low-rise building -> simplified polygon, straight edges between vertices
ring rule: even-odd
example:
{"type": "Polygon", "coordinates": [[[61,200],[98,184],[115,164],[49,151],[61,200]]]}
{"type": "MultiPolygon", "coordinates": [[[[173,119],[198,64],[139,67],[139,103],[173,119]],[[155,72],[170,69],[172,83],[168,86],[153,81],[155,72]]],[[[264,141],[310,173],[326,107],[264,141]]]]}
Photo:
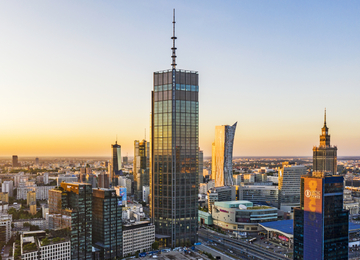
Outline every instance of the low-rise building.
{"type": "Polygon", "coordinates": [[[208,209],[210,213],[211,211],[212,205],[217,201],[232,201],[236,199],[236,187],[234,186],[223,186],[219,187],[216,187],[209,189],[207,193],[208,197],[208,209]]]}
{"type": "Polygon", "coordinates": [[[0,241],[4,241],[7,243],[10,239],[12,235],[11,230],[12,219],[12,215],[0,215],[0,241]]]}
{"type": "Polygon", "coordinates": [[[277,186],[261,185],[242,185],[240,186],[239,187],[239,200],[247,200],[252,202],[256,204],[266,204],[271,205],[277,207],[278,205],[279,191],[277,186]]]}
{"type": "Polygon", "coordinates": [[[277,216],[278,212],[277,208],[273,207],[265,206],[258,206],[249,201],[225,201],[223,202],[215,202],[212,208],[212,212],[213,224],[225,230],[237,231],[246,232],[258,232],[258,223],[277,220],[277,216]]]}
{"type": "Polygon", "coordinates": [[[149,221],[142,221],[138,222],[132,222],[134,223],[129,222],[123,225],[123,256],[133,255],[138,251],[143,252],[143,250],[148,251],[152,250],[152,245],[155,241],[155,226],[149,221]]]}

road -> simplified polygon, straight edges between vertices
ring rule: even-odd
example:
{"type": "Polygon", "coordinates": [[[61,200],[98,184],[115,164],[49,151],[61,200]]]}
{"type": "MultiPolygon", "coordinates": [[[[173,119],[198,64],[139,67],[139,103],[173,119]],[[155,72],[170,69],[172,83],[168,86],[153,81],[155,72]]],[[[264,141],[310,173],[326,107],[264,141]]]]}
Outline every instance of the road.
{"type": "Polygon", "coordinates": [[[208,246],[204,245],[199,245],[197,246],[196,247],[196,248],[202,251],[207,252],[213,254],[211,255],[215,257],[217,256],[221,256],[221,259],[230,260],[235,260],[235,258],[230,257],[227,255],[223,253],[208,246]]]}
{"type": "Polygon", "coordinates": [[[249,243],[230,238],[217,232],[213,233],[211,231],[204,229],[200,229],[198,233],[200,238],[202,238],[205,242],[209,239],[213,241],[217,244],[225,246],[224,249],[227,250],[229,249],[235,252],[236,250],[236,255],[242,254],[242,257],[247,256],[252,258],[255,257],[261,259],[267,259],[271,260],[276,259],[288,259],[283,255],[267,250],[257,245],[249,244],[249,243]]]}

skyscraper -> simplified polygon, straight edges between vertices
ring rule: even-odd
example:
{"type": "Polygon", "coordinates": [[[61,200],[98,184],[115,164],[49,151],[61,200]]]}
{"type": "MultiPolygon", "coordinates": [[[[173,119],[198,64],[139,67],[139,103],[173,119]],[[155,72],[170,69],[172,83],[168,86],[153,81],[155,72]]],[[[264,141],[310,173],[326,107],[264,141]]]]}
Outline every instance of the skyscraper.
{"type": "Polygon", "coordinates": [[[335,146],[331,146],[330,143],[330,135],[328,134],[328,130],[329,130],[326,124],[326,111],[325,109],[324,118],[324,125],[322,129],[322,133],[320,137],[320,146],[318,147],[313,147],[313,171],[320,171],[326,173],[324,174],[332,175],[337,173],[337,147],[335,146]]]}
{"type": "Polygon", "coordinates": [[[226,186],[232,186],[233,184],[232,162],[233,148],[234,139],[237,122],[231,126],[228,125],[216,126],[215,131],[215,141],[212,147],[212,177],[215,181],[215,187],[226,186]]]}
{"type": "Polygon", "coordinates": [[[12,158],[12,166],[15,167],[19,167],[20,166],[18,162],[18,156],[17,155],[13,155],[12,158]]]}
{"type": "Polygon", "coordinates": [[[199,110],[198,93],[199,89],[198,78],[198,72],[194,71],[176,69],[175,24],[175,9],[174,11],[173,29],[172,65],[170,70],[154,72],[154,87],[152,93],[151,138],[150,196],[150,211],[156,234],[160,236],[168,246],[174,247],[180,245],[192,244],[197,241],[198,203],[197,205],[198,187],[198,124],[199,110]]]}
{"type": "Polygon", "coordinates": [[[199,149],[199,174],[198,172],[199,176],[199,183],[203,183],[204,182],[203,171],[203,151],[199,149]]]}
{"type": "Polygon", "coordinates": [[[110,174],[110,183],[113,183],[115,175],[119,174],[120,171],[122,167],[121,158],[121,146],[117,144],[117,140],[116,143],[112,145],[112,154],[113,154],[112,158],[110,174]]]}
{"type": "Polygon", "coordinates": [[[140,199],[141,198],[143,186],[149,186],[149,165],[150,147],[150,143],[145,140],[140,141],[135,139],[134,144],[134,150],[133,171],[134,181],[136,185],[135,188],[135,195],[136,193],[138,199],[140,199]]]}
{"type": "MultiPolygon", "coordinates": [[[[60,204],[62,210],[68,209],[67,210],[71,216],[71,259],[92,259],[92,188],[90,184],[80,183],[68,183],[62,182],[61,185],[62,190],[61,195],[61,201],[56,202],[56,198],[53,202],[60,204]]],[[[56,211],[56,205],[49,205],[49,208],[54,206],[56,211]]]]}
{"type": "Polygon", "coordinates": [[[122,201],[121,197],[117,195],[115,189],[93,189],[93,208],[92,212],[93,228],[93,235],[92,239],[94,247],[100,249],[100,255],[101,259],[107,259],[122,258],[122,201]]]}
{"type": "Polygon", "coordinates": [[[325,173],[319,172],[314,172],[312,176],[305,176],[301,177],[301,202],[300,207],[294,209],[294,259],[307,259],[320,260],[324,259],[329,260],[348,259],[348,229],[349,215],[348,211],[343,209],[343,193],[344,185],[342,176],[325,176],[325,173]]]}
{"type": "Polygon", "coordinates": [[[300,184],[301,176],[306,174],[308,169],[303,165],[299,165],[289,164],[288,162],[284,162],[283,167],[279,170],[278,183],[279,194],[279,198],[278,202],[279,202],[278,208],[285,211],[290,211],[292,207],[298,207],[300,204],[300,184]]]}

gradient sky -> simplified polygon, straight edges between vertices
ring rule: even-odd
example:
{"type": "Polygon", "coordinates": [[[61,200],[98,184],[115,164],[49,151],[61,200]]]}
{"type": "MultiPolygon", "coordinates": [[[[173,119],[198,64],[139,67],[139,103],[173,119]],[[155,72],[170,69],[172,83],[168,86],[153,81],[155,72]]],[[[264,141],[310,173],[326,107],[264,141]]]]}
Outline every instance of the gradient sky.
{"type": "Polygon", "coordinates": [[[110,156],[110,144],[114,142],[117,134],[124,155],[133,156],[133,140],[144,138],[145,127],[149,138],[150,99],[153,71],[170,69],[171,59],[172,8],[176,8],[178,69],[199,70],[200,80],[200,145],[206,156],[210,155],[216,125],[238,123],[234,147],[234,156],[311,156],[313,145],[318,145],[320,132],[323,122],[323,111],[326,106],[332,144],[338,146],[340,156],[360,155],[360,1],[144,1],[18,1],[0,1],[0,157],[15,154],[20,156],[89,155],[110,156]]]}

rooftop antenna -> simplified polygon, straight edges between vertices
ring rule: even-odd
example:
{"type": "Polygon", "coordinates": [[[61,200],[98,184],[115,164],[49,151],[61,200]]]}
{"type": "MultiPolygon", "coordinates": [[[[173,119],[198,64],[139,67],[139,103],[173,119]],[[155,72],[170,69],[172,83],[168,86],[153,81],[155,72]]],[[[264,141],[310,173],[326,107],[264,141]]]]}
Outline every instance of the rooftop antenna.
{"type": "Polygon", "coordinates": [[[176,54],[176,50],[177,48],[175,46],[175,41],[177,38],[175,35],[175,9],[173,9],[173,36],[171,38],[173,41],[173,47],[171,48],[172,52],[172,63],[171,65],[173,69],[176,69],[176,56],[177,58],[176,54]]]}
{"type": "Polygon", "coordinates": [[[326,127],[326,109],[325,107],[324,118],[324,124],[326,127]]]}

